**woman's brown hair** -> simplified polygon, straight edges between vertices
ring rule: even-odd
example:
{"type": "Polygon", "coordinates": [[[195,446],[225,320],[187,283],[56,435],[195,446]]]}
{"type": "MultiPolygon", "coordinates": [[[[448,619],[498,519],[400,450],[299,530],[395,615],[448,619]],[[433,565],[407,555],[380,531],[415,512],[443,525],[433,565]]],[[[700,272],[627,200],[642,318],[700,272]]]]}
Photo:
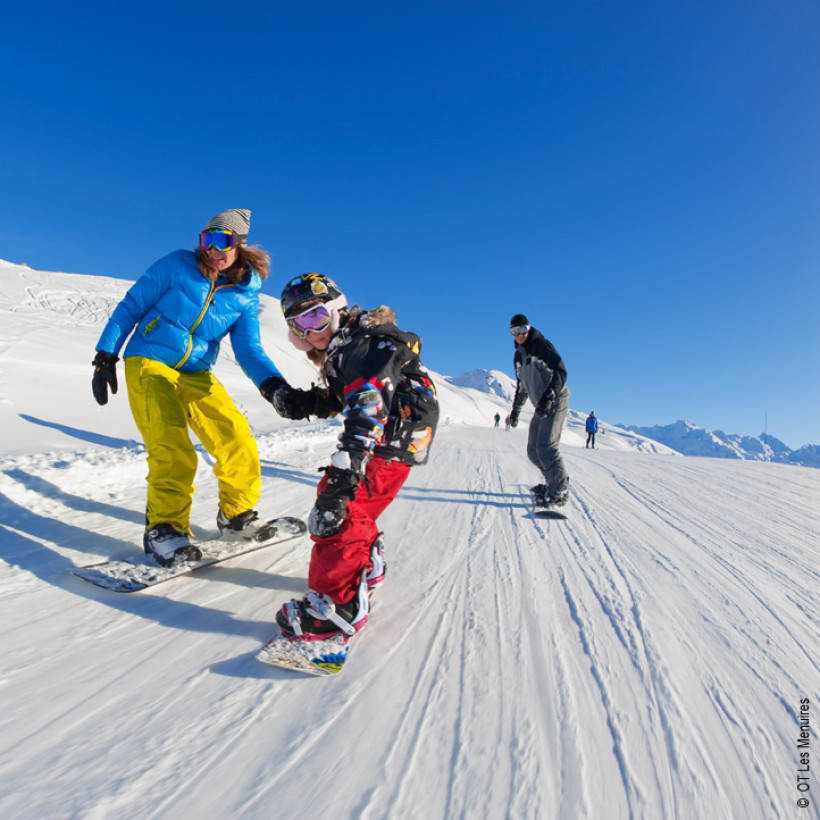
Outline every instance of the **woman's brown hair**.
{"type": "MultiPolygon", "coordinates": [[[[252,269],[264,280],[270,273],[270,255],[259,246],[238,245],[236,249],[237,255],[234,264],[226,270],[225,274],[231,282],[235,284],[240,282],[248,275],[252,269]]],[[[204,277],[213,280],[218,275],[218,271],[209,265],[209,257],[198,247],[196,251],[198,268],[204,277]]]]}

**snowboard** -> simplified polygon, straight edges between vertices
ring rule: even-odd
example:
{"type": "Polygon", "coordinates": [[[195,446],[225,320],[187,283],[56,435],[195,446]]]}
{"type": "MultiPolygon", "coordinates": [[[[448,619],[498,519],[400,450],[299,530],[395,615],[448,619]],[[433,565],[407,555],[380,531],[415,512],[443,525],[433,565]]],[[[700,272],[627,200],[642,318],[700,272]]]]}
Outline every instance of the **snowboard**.
{"type": "Polygon", "coordinates": [[[307,526],[302,520],[292,517],[279,517],[261,525],[253,538],[231,538],[229,534],[208,540],[193,542],[202,552],[202,558],[196,561],[182,562],[166,567],[157,563],[154,557],[146,554],[129,559],[106,561],[90,565],[68,568],[71,573],[99,587],[118,592],[131,592],[141,590],[222,562],[230,558],[297,538],[307,532],[307,526]]]}
{"type": "Polygon", "coordinates": [[[350,648],[350,637],[338,634],[323,640],[309,640],[291,639],[279,632],[257,653],[256,658],[263,663],[316,676],[328,676],[340,673],[348,657],[350,648]]]}
{"type": "Polygon", "coordinates": [[[533,511],[533,515],[539,518],[559,520],[567,520],[568,516],[558,508],[552,507],[554,508],[535,507],[533,511]]]}
{"type": "Polygon", "coordinates": [[[548,506],[538,502],[533,495],[533,515],[540,518],[559,520],[566,520],[568,517],[565,512],[568,506],[568,500],[560,505],[554,505],[548,506]]]}

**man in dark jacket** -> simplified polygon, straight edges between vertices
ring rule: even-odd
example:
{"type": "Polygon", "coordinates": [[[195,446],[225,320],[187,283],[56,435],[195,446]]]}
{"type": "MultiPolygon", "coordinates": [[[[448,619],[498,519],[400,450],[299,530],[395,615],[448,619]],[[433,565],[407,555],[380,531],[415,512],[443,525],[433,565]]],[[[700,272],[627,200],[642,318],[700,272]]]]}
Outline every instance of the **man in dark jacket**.
{"type": "Polygon", "coordinates": [[[517,381],[510,422],[516,428],[521,409],[529,396],[536,409],[530,424],[527,449],[528,458],[543,474],[545,482],[532,488],[537,506],[553,507],[565,504],[568,498],[568,476],[558,448],[562,429],[568,410],[569,391],[566,385],[566,368],[555,348],[537,329],[531,327],[525,314],[517,314],[512,317],[510,329],[515,341],[514,367],[517,381]]]}

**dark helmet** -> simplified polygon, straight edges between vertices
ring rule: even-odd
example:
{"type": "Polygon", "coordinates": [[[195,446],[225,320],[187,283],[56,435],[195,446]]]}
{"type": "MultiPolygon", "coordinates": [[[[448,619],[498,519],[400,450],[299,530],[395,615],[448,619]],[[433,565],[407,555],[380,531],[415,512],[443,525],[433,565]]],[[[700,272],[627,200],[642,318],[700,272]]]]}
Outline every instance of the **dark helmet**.
{"type": "Polygon", "coordinates": [[[298,313],[301,305],[312,302],[330,302],[338,299],[334,307],[346,307],[346,300],[344,295],[333,280],[326,276],[313,272],[303,274],[292,279],[284,288],[281,295],[281,307],[285,317],[298,313]]]}

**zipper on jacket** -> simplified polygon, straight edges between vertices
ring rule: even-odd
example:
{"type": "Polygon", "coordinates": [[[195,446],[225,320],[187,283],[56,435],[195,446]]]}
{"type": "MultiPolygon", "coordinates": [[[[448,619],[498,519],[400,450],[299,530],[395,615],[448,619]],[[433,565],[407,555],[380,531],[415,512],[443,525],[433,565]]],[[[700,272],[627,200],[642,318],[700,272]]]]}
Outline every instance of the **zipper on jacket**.
{"type": "Polygon", "coordinates": [[[221,288],[233,286],[233,283],[228,283],[224,285],[216,286],[216,281],[212,279],[209,293],[207,297],[200,313],[188,331],[188,340],[186,350],[183,356],[178,363],[174,365],[174,369],[178,370],[187,360],[190,356],[193,345],[193,341],[192,336],[195,329],[201,322],[216,291],[221,288]]]}

